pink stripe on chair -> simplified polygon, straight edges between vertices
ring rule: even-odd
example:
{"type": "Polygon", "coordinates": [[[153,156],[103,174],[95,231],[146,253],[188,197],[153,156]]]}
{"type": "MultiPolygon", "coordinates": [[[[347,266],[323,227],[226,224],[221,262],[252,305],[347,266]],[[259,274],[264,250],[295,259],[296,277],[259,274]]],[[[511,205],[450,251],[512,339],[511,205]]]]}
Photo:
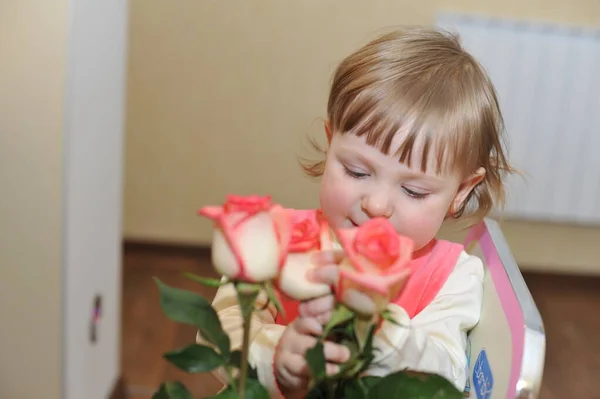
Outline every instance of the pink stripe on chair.
{"type": "Polygon", "coordinates": [[[520,376],[522,364],[525,331],[524,316],[521,308],[508,276],[503,265],[498,252],[488,231],[483,222],[472,229],[465,240],[465,247],[475,240],[479,242],[484,255],[487,266],[490,273],[511,331],[512,345],[512,358],[509,385],[506,397],[511,399],[515,397],[517,386],[520,376]]]}

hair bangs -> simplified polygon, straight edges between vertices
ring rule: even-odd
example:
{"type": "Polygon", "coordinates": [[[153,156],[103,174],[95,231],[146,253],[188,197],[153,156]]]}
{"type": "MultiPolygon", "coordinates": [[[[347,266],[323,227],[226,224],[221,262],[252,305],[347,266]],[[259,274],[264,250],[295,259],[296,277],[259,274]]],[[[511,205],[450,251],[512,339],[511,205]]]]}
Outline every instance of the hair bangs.
{"type": "Polygon", "coordinates": [[[385,154],[389,154],[393,140],[397,132],[401,131],[407,124],[407,120],[403,117],[403,113],[394,104],[390,104],[389,97],[392,93],[384,93],[388,90],[380,90],[373,93],[373,90],[365,90],[345,104],[335,108],[342,112],[335,112],[331,115],[332,129],[343,134],[353,134],[359,137],[364,137],[368,145],[376,147],[385,154]]]}
{"type": "Polygon", "coordinates": [[[477,126],[463,114],[464,106],[450,108],[436,104],[418,104],[414,110],[414,122],[403,132],[399,132],[401,142],[397,150],[399,161],[413,167],[413,162],[419,162],[418,168],[424,173],[433,170],[435,174],[442,175],[449,172],[456,173],[464,177],[478,167],[481,161],[481,150],[475,147],[477,144],[473,134],[477,126]]]}
{"type": "Polygon", "coordinates": [[[400,138],[401,144],[394,150],[400,161],[413,168],[413,161],[419,162],[418,168],[423,172],[433,169],[436,174],[442,174],[447,171],[457,172],[463,175],[469,170],[474,168],[478,161],[478,151],[472,147],[475,143],[473,139],[478,122],[466,115],[478,116],[478,111],[469,107],[469,97],[462,98],[450,81],[442,76],[436,85],[429,80],[420,84],[393,85],[364,88],[354,96],[339,96],[345,103],[330,104],[332,129],[340,133],[365,137],[367,144],[377,148],[384,154],[389,155],[396,135],[400,138]],[[453,93],[453,98],[446,98],[446,93],[453,93]]]}

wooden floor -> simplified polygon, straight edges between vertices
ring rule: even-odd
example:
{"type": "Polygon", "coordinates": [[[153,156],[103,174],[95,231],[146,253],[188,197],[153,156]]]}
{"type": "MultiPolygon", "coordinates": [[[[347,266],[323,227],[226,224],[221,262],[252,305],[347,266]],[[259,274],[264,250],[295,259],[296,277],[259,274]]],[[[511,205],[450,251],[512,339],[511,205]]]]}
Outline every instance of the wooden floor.
{"type": "Polygon", "coordinates": [[[212,299],[215,291],[193,282],[181,276],[182,272],[191,272],[207,277],[211,275],[207,254],[200,250],[179,249],[133,245],[126,245],[124,253],[122,332],[122,369],[131,399],[150,398],[162,381],[181,380],[197,399],[215,394],[222,386],[211,374],[189,375],[180,371],[162,359],[162,353],[194,343],[196,331],[193,327],[173,322],[165,316],[160,307],[157,287],[153,277],[157,278],[170,286],[197,291],[207,298],[212,299]]]}
{"type": "MultiPolygon", "coordinates": [[[[205,288],[182,277],[180,273],[190,271],[207,277],[212,273],[206,251],[198,249],[167,248],[134,244],[125,246],[124,258],[123,295],[122,368],[131,399],[150,398],[161,381],[176,380],[183,381],[197,399],[214,394],[221,386],[211,375],[188,375],[169,365],[161,356],[165,352],[194,342],[195,330],[191,327],[174,323],[165,317],[159,306],[158,293],[153,277],[157,277],[167,284],[187,289],[197,290],[210,299],[215,290],[205,288]]],[[[544,380],[540,398],[545,399],[600,399],[600,278],[572,277],[548,275],[526,274],[525,278],[543,317],[547,336],[547,350],[544,380]]]]}

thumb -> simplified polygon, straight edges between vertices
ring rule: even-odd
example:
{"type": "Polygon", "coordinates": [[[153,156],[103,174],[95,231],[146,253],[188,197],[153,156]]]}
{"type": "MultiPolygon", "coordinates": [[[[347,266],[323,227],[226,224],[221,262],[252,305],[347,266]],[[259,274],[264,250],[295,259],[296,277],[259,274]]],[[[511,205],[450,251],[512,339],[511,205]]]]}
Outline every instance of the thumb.
{"type": "Polygon", "coordinates": [[[320,283],[330,285],[337,285],[338,278],[339,274],[339,266],[335,264],[329,264],[324,266],[318,266],[307,271],[307,278],[311,281],[316,283],[320,283]]]}
{"type": "Polygon", "coordinates": [[[331,264],[338,264],[344,258],[344,254],[343,250],[323,250],[325,251],[320,251],[313,254],[311,258],[312,263],[317,266],[323,266],[331,264]]]}

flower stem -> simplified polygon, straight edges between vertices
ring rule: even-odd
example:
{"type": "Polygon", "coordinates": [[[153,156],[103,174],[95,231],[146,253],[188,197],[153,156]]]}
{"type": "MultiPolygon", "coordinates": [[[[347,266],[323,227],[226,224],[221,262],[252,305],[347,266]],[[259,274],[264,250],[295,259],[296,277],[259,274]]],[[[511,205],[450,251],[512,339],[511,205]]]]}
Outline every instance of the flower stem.
{"type": "Polygon", "coordinates": [[[243,333],[241,353],[240,377],[238,394],[241,399],[245,399],[246,395],[246,383],[248,372],[248,358],[250,335],[251,320],[254,309],[254,303],[260,291],[260,286],[255,284],[243,283],[236,284],[238,299],[243,319],[243,333]]]}
{"type": "Polygon", "coordinates": [[[232,366],[230,365],[228,365],[224,367],[229,383],[230,387],[234,390],[237,390],[237,384],[233,375],[232,370],[232,366]]]}
{"type": "Polygon", "coordinates": [[[239,388],[239,395],[241,399],[245,399],[246,382],[247,378],[248,370],[248,362],[249,342],[250,332],[251,318],[251,314],[249,315],[244,315],[243,326],[242,358],[241,359],[240,381],[239,388]]]}

